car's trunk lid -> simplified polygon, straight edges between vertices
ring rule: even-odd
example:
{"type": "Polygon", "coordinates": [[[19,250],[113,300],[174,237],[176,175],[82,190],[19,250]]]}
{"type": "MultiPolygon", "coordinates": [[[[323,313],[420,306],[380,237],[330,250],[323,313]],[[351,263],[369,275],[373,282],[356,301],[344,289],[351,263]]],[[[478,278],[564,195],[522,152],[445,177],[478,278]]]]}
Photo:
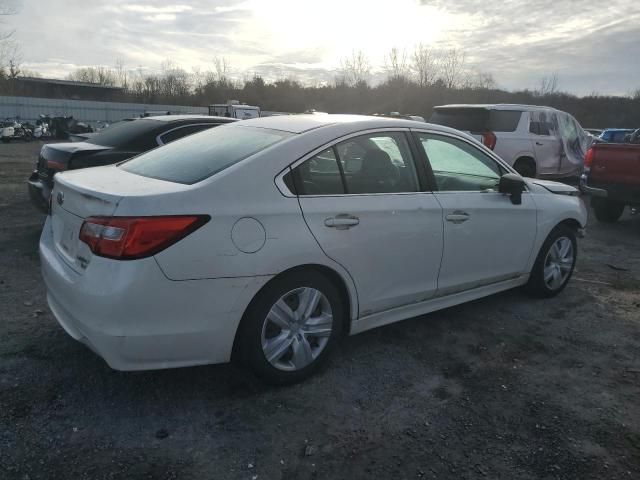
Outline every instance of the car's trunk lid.
{"type": "Polygon", "coordinates": [[[70,267],[79,273],[83,272],[91,262],[92,254],[88,246],[79,240],[80,230],[85,219],[89,217],[114,215],[123,197],[147,197],[174,191],[181,186],[167,182],[140,176],[126,172],[115,166],[107,166],[66,172],[56,175],[54,187],[51,198],[51,208],[53,236],[56,250],[70,267]]]}
{"type": "Polygon", "coordinates": [[[37,165],[37,170],[40,177],[46,181],[51,182],[53,175],[57,173],[68,169],[71,157],[75,155],[88,154],[111,149],[113,147],[93,144],[85,142],[77,142],[73,143],[68,143],[48,144],[43,146],[40,152],[37,165]]]}

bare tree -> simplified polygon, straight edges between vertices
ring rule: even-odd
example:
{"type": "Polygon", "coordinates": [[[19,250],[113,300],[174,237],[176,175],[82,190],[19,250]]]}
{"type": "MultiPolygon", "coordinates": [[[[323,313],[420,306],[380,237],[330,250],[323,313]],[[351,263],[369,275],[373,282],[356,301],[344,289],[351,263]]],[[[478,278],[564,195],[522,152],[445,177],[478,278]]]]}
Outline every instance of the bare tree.
{"type": "Polygon", "coordinates": [[[15,78],[21,75],[22,51],[20,46],[17,42],[10,38],[6,38],[0,41],[0,76],[8,78],[15,78]]]}
{"type": "Polygon", "coordinates": [[[539,88],[535,92],[538,96],[552,95],[559,92],[559,83],[558,74],[555,72],[548,76],[541,77],[539,88]]]}
{"type": "Polygon", "coordinates": [[[230,69],[230,63],[226,57],[219,57],[215,56],[213,60],[215,72],[215,79],[219,84],[228,83],[229,79],[230,69]]]}
{"type": "Polygon", "coordinates": [[[394,46],[385,57],[384,62],[384,66],[388,80],[408,79],[409,75],[409,68],[406,50],[401,50],[394,46]]]}
{"type": "Polygon", "coordinates": [[[371,66],[368,59],[362,50],[357,51],[353,50],[351,56],[343,58],[341,61],[342,81],[349,86],[366,85],[370,75],[371,70],[371,66]]]}
{"type": "Polygon", "coordinates": [[[488,90],[497,89],[497,83],[494,78],[493,74],[486,72],[478,72],[475,74],[475,78],[473,82],[473,88],[488,90]]]}
{"type": "Polygon", "coordinates": [[[459,87],[462,80],[462,75],[464,71],[466,56],[464,52],[457,48],[453,48],[443,52],[443,53],[439,63],[441,68],[441,78],[446,88],[454,88],[459,87]]]}
{"type": "Polygon", "coordinates": [[[419,85],[424,87],[434,83],[439,74],[437,60],[437,55],[431,47],[419,43],[414,49],[411,60],[411,69],[416,77],[419,85]]]}
{"type": "Polygon", "coordinates": [[[123,57],[118,57],[115,62],[115,73],[117,85],[121,87],[125,90],[128,90],[129,79],[129,75],[123,57]]]}
{"type": "Polygon", "coordinates": [[[631,92],[631,98],[635,100],[640,100],[640,88],[638,88],[631,92]]]}
{"type": "Polygon", "coordinates": [[[92,83],[104,86],[115,86],[117,82],[116,74],[109,68],[102,66],[92,66],[88,67],[79,68],[67,76],[69,80],[92,83]]]}

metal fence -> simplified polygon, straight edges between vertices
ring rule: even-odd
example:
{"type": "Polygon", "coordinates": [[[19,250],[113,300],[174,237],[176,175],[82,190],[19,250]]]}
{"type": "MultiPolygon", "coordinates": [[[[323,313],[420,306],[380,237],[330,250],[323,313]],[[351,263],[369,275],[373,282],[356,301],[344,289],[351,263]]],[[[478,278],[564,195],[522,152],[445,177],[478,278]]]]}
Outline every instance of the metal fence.
{"type": "Polygon", "coordinates": [[[138,117],[149,111],[158,112],[162,111],[176,113],[208,114],[208,107],[202,107],[130,103],[108,102],[38,98],[34,97],[0,96],[0,120],[9,118],[32,122],[39,118],[39,115],[64,116],[72,116],[79,121],[91,124],[98,122],[104,122],[111,123],[125,118],[138,117]]]}

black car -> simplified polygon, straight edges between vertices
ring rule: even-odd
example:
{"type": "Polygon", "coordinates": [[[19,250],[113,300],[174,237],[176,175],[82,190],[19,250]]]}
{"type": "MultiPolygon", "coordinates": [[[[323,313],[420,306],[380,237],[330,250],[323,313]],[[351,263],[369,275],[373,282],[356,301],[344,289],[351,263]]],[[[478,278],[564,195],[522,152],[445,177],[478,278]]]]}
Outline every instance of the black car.
{"type": "Polygon", "coordinates": [[[120,122],[80,142],[47,144],[42,147],[37,163],[37,167],[28,180],[29,191],[32,202],[43,211],[47,211],[50,192],[53,187],[53,179],[55,174],[61,171],[114,164],[191,134],[226,123],[237,121],[231,118],[194,115],[166,115],[136,119],[120,122]]]}

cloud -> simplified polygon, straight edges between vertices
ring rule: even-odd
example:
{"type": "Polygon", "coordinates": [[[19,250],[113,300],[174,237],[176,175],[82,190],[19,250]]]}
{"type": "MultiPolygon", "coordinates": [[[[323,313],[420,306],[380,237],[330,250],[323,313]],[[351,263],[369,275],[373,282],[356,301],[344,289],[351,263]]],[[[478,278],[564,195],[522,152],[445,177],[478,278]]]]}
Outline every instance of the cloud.
{"type": "Polygon", "coordinates": [[[164,13],[165,14],[159,14],[144,16],[143,19],[153,22],[161,22],[172,21],[176,19],[176,15],[172,14],[168,14],[164,13]]]}
{"type": "Polygon", "coordinates": [[[192,10],[192,7],[187,5],[171,5],[160,7],[149,5],[141,5],[135,4],[133,5],[125,5],[121,8],[124,10],[134,12],[154,14],[165,14],[180,13],[192,10]]]}
{"type": "Polygon", "coordinates": [[[259,73],[270,79],[296,75],[308,83],[332,81],[341,59],[353,49],[363,49],[380,74],[383,56],[394,46],[409,49],[420,41],[438,48],[456,47],[465,51],[470,69],[491,73],[500,85],[511,89],[534,88],[542,76],[558,72],[561,88],[584,95],[596,90],[602,93],[625,93],[640,86],[640,63],[637,59],[640,42],[640,4],[626,0],[609,0],[605,5],[599,0],[564,1],[554,0],[504,0],[499,3],[482,0],[349,0],[325,0],[321,3],[290,0],[113,0],[107,2],[87,2],[83,0],[59,0],[44,7],[38,2],[25,2],[17,15],[4,18],[7,28],[15,29],[25,62],[41,69],[43,75],[63,76],[75,65],[113,65],[117,58],[123,58],[129,69],[143,66],[151,71],[168,59],[188,70],[194,65],[207,70],[215,56],[226,56],[236,72],[259,73]]]}

